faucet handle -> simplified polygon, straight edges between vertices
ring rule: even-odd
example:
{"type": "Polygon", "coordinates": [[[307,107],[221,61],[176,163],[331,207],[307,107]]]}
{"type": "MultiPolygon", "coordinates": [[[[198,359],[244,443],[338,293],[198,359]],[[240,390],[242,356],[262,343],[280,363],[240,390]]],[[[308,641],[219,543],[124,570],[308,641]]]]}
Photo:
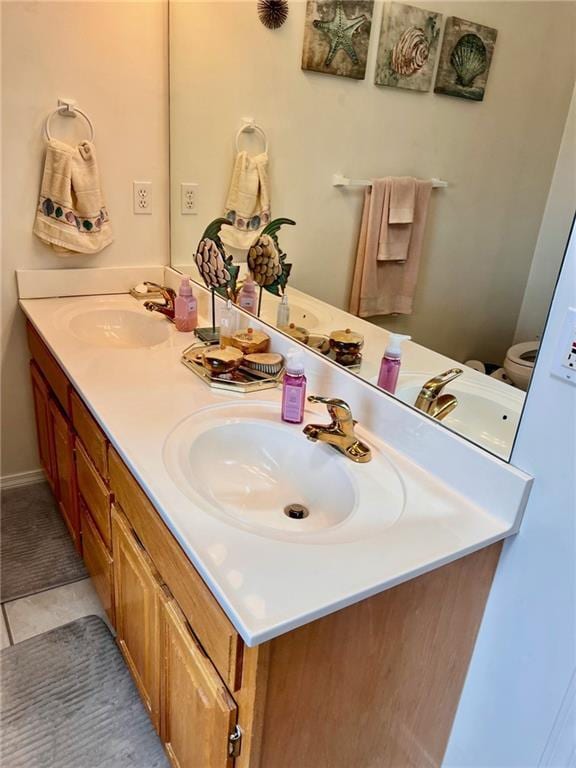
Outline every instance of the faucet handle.
{"type": "Polygon", "coordinates": [[[352,420],[352,412],[350,406],[343,400],[339,398],[333,398],[315,395],[311,395],[307,398],[310,403],[320,403],[326,405],[330,415],[334,421],[344,421],[349,419],[352,420]]]}
{"type": "Polygon", "coordinates": [[[441,391],[445,385],[463,374],[463,370],[459,368],[451,368],[427,381],[424,386],[429,391],[437,393],[441,391]]]}

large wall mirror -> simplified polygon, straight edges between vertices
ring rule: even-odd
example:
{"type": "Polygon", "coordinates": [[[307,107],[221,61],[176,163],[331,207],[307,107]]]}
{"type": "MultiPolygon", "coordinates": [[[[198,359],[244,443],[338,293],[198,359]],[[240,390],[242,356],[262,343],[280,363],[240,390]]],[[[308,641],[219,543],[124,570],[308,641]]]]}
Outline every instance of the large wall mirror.
{"type": "MultiPolygon", "coordinates": [[[[278,237],[292,267],[287,290],[291,324],[305,330],[309,343],[326,352],[331,332],[350,330],[349,341],[363,340],[363,347],[342,360],[355,374],[378,386],[381,359],[392,333],[407,334],[395,396],[502,458],[509,457],[574,213],[576,148],[574,87],[576,70],[576,2],[424,2],[416,7],[363,0],[287,0],[287,18],[275,30],[261,22],[257,0],[170,2],[171,216],[171,265],[199,280],[192,256],[207,224],[220,215],[236,219],[227,249],[246,274],[247,243],[256,237],[267,216],[292,218],[297,225],[282,227],[278,237]],[[454,368],[463,372],[435,391],[427,382],[454,368]],[[239,153],[245,152],[238,191],[230,188],[239,153]],[[245,221],[242,204],[254,214],[245,221]]],[[[264,291],[261,318],[275,326],[280,299],[264,291]]]]}

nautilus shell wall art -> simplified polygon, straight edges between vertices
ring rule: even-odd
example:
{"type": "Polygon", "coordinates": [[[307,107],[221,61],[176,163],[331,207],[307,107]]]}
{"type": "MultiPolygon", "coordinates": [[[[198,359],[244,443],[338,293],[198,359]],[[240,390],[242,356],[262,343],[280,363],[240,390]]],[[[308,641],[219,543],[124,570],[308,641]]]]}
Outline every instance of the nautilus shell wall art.
{"type": "Polygon", "coordinates": [[[447,18],[434,91],[440,93],[476,101],[483,101],[486,84],[497,35],[497,30],[455,17],[447,18]]]}
{"type": "Polygon", "coordinates": [[[440,32],[442,15],[413,6],[392,2],[384,13],[381,28],[375,78],[375,84],[425,91],[430,91],[440,32]]]}

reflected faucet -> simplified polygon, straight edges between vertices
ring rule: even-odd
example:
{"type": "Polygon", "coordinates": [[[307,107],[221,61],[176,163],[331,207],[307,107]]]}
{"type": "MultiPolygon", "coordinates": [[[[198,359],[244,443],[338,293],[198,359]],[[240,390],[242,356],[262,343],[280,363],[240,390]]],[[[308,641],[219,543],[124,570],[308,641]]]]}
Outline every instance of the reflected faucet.
{"type": "Polygon", "coordinates": [[[454,395],[448,394],[441,394],[444,386],[463,374],[463,370],[458,368],[452,368],[434,377],[426,382],[420,391],[415,403],[415,407],[436,419],[441,421],[458,406],[458,400],[454,395]]]}
{"type": "Polygon", "coordinates": [[[308,424],[303,431],[307,438],[313,442],[317,441],[324,442],[336,449],[355,462],[364,463],[370,461],[372,457],[370,447],[358,439],[354,430],[356,422],[353,418],[349,405],[344,401],[338,398],[330,398],[312,395],[307,398],[309,402],[322,403],[326,405],[332,420],[329,424],[308,424]]]}
{"type": "Polygon", "coordinates": [[[176,292],[172,289],[153,282],[146,281],[144,284],[149,287],[157,289],[161,294],[165,302],[164,304],[149,300],[144,302],[144,306],[147,311],[158,312],[164,315],[173,322],[175,315],[175,304],[176,292]]]}

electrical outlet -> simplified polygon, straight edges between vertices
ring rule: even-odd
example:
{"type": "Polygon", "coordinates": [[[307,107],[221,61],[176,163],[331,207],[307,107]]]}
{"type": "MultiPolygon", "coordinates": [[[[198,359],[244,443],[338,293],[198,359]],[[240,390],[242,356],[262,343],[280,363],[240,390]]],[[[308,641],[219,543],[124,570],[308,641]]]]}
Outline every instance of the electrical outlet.
{"type": "Polygon", "coordinates": [[[553,375],[566,381],[576,384],[576,308],[570,307],[567,312],[557,345],[555,358],[553,363],[552,370],[553,375]]]}
{"type": "Polygon", "coordinates": [[[198,189],[199,185],[196,183],[181,183],[181,215],[196,215],[198,211],[198,189]]]}
{"type": "Polygon", "coordinates": [[[146,181],[133,181],[133,214],[152,214],[152,182],[146,181]]]}

